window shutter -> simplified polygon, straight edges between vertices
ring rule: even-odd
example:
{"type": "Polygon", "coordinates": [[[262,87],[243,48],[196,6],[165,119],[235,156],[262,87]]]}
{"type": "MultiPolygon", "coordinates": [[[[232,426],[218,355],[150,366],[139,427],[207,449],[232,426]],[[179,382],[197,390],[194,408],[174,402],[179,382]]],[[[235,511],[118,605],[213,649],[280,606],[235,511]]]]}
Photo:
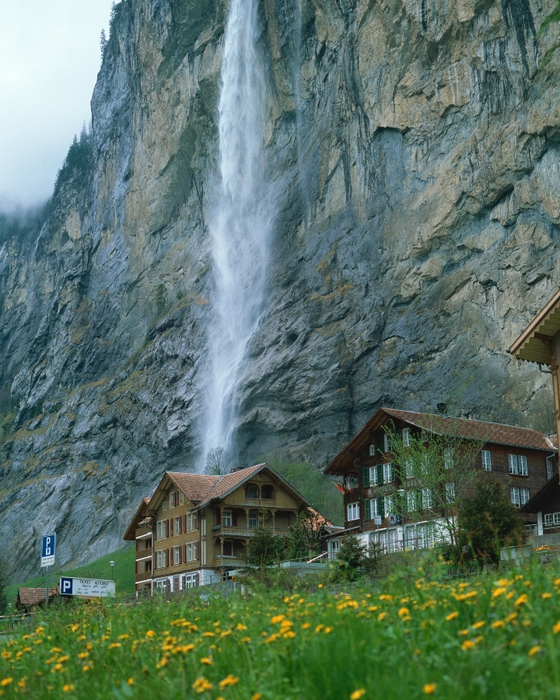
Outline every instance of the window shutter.
{"type": "Polygon", "coordinates": [[[232,510],[232,525],[233,527],[237,527],[237,514],[235,510],[232,510]]]}
{"type": "Polygon", "coordinates": [[[216,508],[215,512],[216,522],[217,525],[221,525],[221,510],[220,508],[216,508]]]}
{"type": "Polygon", "coordinates": [[[199,516],[197,512],[194,517],[194,528],[195,530],[199,530],[199,516]]]}
{"type": "Polygon", "coordinates": [[[168,537],[170,536],[171,526],[171,519],[167,519],[165,522],[166,524],[166,528],[165,526],[166,532],[166,537],[168,537]]]}
{"type": "Polygon", "coordinates": [[[369,473],[369,467],[363,467],[362,472],[363,487],[365,488],[369,488],[370,484],[369,473]]]}
{"type": "Polygon", "coordinates": [[[376,480],[376,484],[378,485],[382,485],[383,483],[383,464],[379,463],[376,467],[376,473],[377,471],[376,480]]]}
{"type": "Polygon", "coordinates": [[[182,534],[183,532],[183,517],[180,517],[179,520],[179,534],[182,534]]]}
{"type": "Polygon", "coordinates": [[[370,499],[365,499],[364,504],[365,517],[366,521],[371,519],[370,499]]]}
{"type": "Polygon", "coordinates": [[[186,532],[187,532],[187,517],[186,513],[183,517],[183,531],[186,532]]]}
{"type": "Polygon", "coordinates": [[[179,564],[182,564],[183,562],[183,555],[182,557],[183,551],[182,553],[183,548],[181,547],[179,547],[179,564]]]}
{"type": "Polygon", "coordinates": [[[195,585],[197,588],[200,584],[199,583],[200,579],[200,575],[201,574],[197,573],[195,575],[195,585]]]}
{"type": "Polygon", "coordinates": [[[391,464],[391,482],[394,482],[396,479],[396,468],[394,464],[391,464]]]}
{"type": "Polygon", "coordinates": [[[384,515],[384,498],[385,497],[381,496],[377,498],[377,506],[378,514],[383,517],[384,515]]]}

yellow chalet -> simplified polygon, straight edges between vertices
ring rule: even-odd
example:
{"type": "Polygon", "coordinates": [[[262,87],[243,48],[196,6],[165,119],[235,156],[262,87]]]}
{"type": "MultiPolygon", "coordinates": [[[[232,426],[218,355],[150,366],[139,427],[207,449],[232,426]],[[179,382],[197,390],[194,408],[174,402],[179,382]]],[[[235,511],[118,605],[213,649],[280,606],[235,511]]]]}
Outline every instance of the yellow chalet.
{"type": "Polygon", "coordinates": [[[299,513],[308,509],[311,504],[266,463],[250,467],[233,469],[229,474],[218,476],[171,472],[166,472],[150,500],[144,498],[123,538],[136,542],[136,595],[160,588],[169,591],[176,591],[226,580],[232,570],[243,566],[246,544],[256,526],[263,524],[272,528],[276,534],[289,534],[289,527],[295,523],[299,513]]]}

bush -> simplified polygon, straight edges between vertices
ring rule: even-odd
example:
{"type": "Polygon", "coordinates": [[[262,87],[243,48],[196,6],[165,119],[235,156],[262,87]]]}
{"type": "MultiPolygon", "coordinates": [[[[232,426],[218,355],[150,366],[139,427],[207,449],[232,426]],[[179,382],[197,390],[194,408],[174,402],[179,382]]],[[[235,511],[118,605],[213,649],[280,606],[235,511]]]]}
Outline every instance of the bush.
{"type": "Polygon", "coordinates": [[[254,528],[253,533],[247,544],[246,557],[247,564],[258,568],[263,568],[279,562],[287,544],[283,538],[275,534],[271,528],[260,524],[258,527],[254,528]]]}

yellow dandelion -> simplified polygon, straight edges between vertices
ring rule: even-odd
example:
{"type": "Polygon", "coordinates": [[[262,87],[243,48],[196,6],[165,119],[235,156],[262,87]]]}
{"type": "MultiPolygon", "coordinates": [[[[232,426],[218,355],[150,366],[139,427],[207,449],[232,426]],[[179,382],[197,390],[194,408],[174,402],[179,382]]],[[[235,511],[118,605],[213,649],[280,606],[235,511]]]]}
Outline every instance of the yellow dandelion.
{"type": "Polygon", "coordinates": [[[236,685],[239,681],[239,678],[238,678],[232,674],[230,674],[220,682],[219,683],[220,690],[228,686],[236,685]]]}
{"type": "Polygon", "coordinates": [[[134,684],[134,678],[130,677],[131,678],[128,678],[127,683],[130,687],[131,686],[134,684]]]}
{"type": "Polygon", "coordinates": [[[485,621],[478,621],[471,626],[475,629],[477,629],[482,627],[485,625],[485,621]]]}
{"type": "Polygon", "coordinates": [[[151,638],[155,636],[155,632],[151,629],[147,631],[145,635],[147,638],[151,638]]]}
{"type": "Polygon", "coordinates": [[[212,665],[214,664],[214,660],[210,657],[204,657],[200,659],[200,663],[207,665],[212,665]]]}
{"type": "Polygon", "coordinates": [[[518,607],[522,605],[527,603],[528,599],[528,598],[527,594],[523,594],[519,596],[515,602],[515,606],[518,607]]]}
{"type": "Polygon", "coordinates": [[[207,679],[202,676],[197,678],[192,685],[192,688],[198,693],[202,693],[206,691],[210,690],[214,687],[207,679]]]}
{"type": "Polygon", "coordinates": [[[454,619],[459,615],[458,611],[455,611],[450,613],[445,617],[446,621],[450,621],[454,619]]]}
{"type": "Polygon", "coordinates": [[[387,612],[381,612],[378,616],[378,621],[382,621],[387,615],[387,612]]]}
{"type": "Polygon", "coordinates": [[[310,623],[308,622],[301,624],[301,629],[309,629],[310,625],[310,623]]]}
{"type": "Polygon", "coordinates": [[[361,688],[354,691],[350,694],[350,700],[358,700],[364,696],[366,692],[365,688],[361,688]]]}
{"type": "Polygon", "coordinates": [[[398,612],[398,615],[401,619],[409,616],[409,609],[405,607],[401,607],[398,612]]]}
{"type": "Polygon", "coordinates": [[[424,693],[429,695],[434,694],[437,688],[437,684],[435,683],[428,683],[423,686],[423,691],[424,693]]]}
{"type": "Polygon", "coordinates": [[[318,624],[315,629],[315,633],[320,633],[324,626],[323,624],[318,624]]]}
{"type": "Polygon", "coordinates": [[[5,687],[12,683],[13,682],[13,678],[9,677],[7,678],[5,678],[0,681],[0,686],[5,687]]]}
{"type": "Polygon", "coordinates": [[[536,645],[532,647],[531,647],[528,652],[528,656],[530,656],[531,657],[540,652],[542,647],[540,645],[536,645]]]}
{"type": "Polygon", "coordinates": [[[256,693],[255,693],[251,696],[251,700],[261,700],[262,696],[262,694],[258,692],[256,693]]]}
{"type": "Polygon", "coordinates": [[[325,627],[324,632],[326,634],[330,634],[332,632],[333,628],[331,627],[325,627]]]}
{"type": "Polygon", "coordinates": [[[75,686],[71,684],[65,684],[62,689],[64,693],[65,692],[70,692],[74,690],[75,688],[75,686]]]}
{"type": "Polygon", "coordinates": [[[543,592],[545,593],[540,594],[540,597],[544,600],[552,597],[552,594],[548,592],[543,592]]]}
{"type": "Polygon", "coordinates": [[[500,620],[497,620],[491,624],[491,627],[495,629],[502,627],[505,625],[504,621],[500,620]]]}
{"type": "Polygon", "coordinates": [[[466,640],[461,644],[461,649],[466,651],[467,650],[474,648],[477,644],[471,640],[466,640]]]}
{"type": "Polygon", "coordinates": [[[281,622],[285,619],[285,616],[281,614],[282,615],[278,615],[271,618],[271,624],[277,624],[281,622]]]}

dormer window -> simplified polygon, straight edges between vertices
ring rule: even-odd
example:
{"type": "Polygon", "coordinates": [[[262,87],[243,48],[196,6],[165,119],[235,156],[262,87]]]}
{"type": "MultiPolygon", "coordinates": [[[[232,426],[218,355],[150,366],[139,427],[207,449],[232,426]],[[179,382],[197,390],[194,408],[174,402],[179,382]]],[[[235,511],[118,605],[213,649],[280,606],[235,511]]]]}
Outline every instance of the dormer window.
{"type": "Polygon", "coordinates": [[[403,446],[407,446],[406,447],[410,446],[410,429],[405,427],[402,431],[402,440],[403,446]]]}
{"type": "Polygon", "coordinates": [[[258,485],[256,484],[249,484],[247,485],[246,494],[247,498],[256,499],[258,499],[259,495],[258,490],[258,485]]]}
{"type": "Polygon", "coordinates": [[[274,497],[274,488],[272,485],[268,484],[263,484],[261,487],[261,497],[264,499],[272,500],[274,497]]]}
{"type": "Polygon", "coordinates": [[[391,439],[389,435],[385,433],[384,438],[384,452],[390,452],[392,447],[391,443],[391,439]]]}
{"type": "Polygon", "coordinates": [[[376,453],[375,444],[373,441],[369,446],[369,455],[370,457],[374,457],[376,453]]]}

